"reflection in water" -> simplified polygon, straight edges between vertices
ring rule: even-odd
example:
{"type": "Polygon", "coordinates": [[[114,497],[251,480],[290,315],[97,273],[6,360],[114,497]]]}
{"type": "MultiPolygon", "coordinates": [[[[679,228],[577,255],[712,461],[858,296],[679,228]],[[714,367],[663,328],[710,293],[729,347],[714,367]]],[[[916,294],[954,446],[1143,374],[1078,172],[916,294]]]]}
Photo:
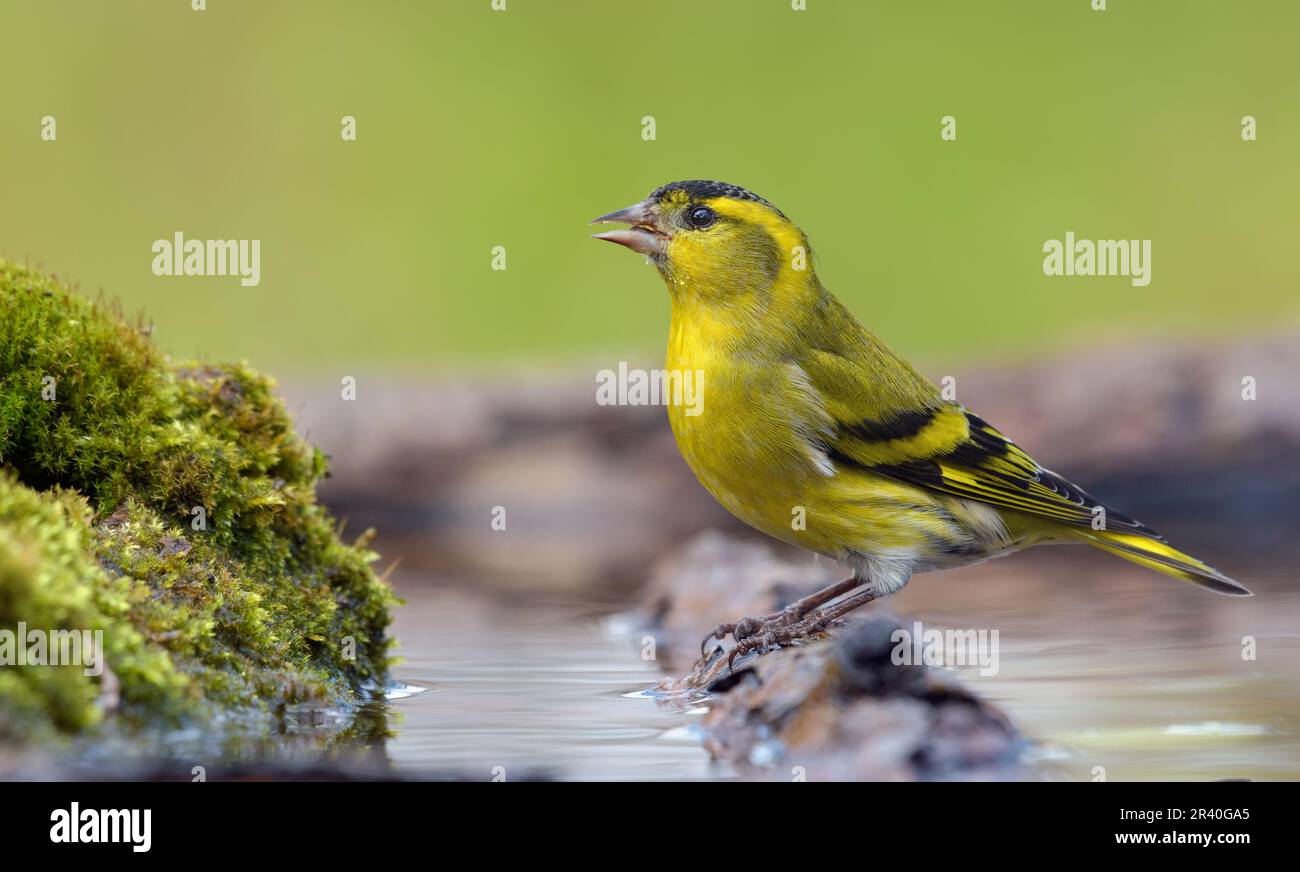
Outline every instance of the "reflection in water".
{"type": "MultiPolygon", "coordinates": [[[[931,627],[999,630],[1000,653],[998,674],[982,677],[977,666],[958,670],[972,687],[1003,707],[1037,744],[1034,757],[1050,775],[1080,780],[1300,778],[1300,635],[1287,616],[1300,613],[1300,591],[1290,579],[1239,573],[1258,593],[1250,600],[1220,597],[1079,549],[1069,553],[1028,554],[950,573],[920,576],[888,606],[931,627]],[[1253,638],[1256,659],[1242,659],[1253,638]]],[[[719,778],[736,774],[709,763],[692,729],[700,707],[664,707],[639,693],[662,675],[654,661],[643,660],[637,635],[571,603],[498,600],[442,586],[434,579],[409,576],[395,580],[407,605],[397,611],[395,632],[401,643],[396,681],[425,692],[389,700],[394,733],[386,753],[395,770],[417,776],[435,771],[489,780],[498,766],[512,779],[530,775],[588,779],[719,778]]]]}

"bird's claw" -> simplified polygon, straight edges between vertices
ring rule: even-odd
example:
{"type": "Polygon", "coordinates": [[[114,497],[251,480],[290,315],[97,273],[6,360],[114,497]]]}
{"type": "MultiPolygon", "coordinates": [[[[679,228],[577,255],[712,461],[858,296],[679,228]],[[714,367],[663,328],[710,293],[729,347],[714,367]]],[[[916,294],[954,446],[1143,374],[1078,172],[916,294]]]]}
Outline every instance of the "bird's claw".
{"type": "Polygon", "coordinates": [[[723,641],[727,635],[731,635],[737,643],[755,636],[762,632],[791,625],[801,616],[787,609],[758,618],[745,617],[734,623],[719,623],[703,639],[701,645],[701,654],[706,653],[709,643],[716,640],[723,641]]]}
{"type": "Polygon", "coordinates": [[[706,654],[710,642],[724,640],[726,636],[734,632],[737,625],[732,623],[719,623],[704,637],[701,643],[701,655],[706,654]]]}
{"type": "Polygon", "coordinates": [[[821,632],[830,624],[829,619],[821,616],[811,616],[803,620],[778,626],[769,626],[761,634],[752,634],[738,641],[728,654],[728,670],[733,672],[735,660],[757,650],[761,653],[801,640],[821,632]]]}
{"type": "Polygon", "coordinates": [[[759,636],[751,635],[743,639],[739,639],[728,655],[728,671],[733,671],[735,660],[757,650],[761,653],[766,653],[768,649],[778,644],[776,632],[770,630],[759,636]]]}

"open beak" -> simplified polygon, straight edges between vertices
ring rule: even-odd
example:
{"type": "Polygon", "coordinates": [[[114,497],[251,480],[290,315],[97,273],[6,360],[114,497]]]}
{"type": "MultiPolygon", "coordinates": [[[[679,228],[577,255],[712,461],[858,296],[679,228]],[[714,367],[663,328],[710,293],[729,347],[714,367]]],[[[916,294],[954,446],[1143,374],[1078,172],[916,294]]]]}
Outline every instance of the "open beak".
{"type": "Polygon", "coordinates": [[[663,253],[669,237],[658,230],[653,217],[646,203],[643,202],[596,218],[590,223],[623,223],[631,225],[630,229],[609,231],[592,236],[596,239],[600,239],[616,243],[648,256],[655,256],[663,253]]]}

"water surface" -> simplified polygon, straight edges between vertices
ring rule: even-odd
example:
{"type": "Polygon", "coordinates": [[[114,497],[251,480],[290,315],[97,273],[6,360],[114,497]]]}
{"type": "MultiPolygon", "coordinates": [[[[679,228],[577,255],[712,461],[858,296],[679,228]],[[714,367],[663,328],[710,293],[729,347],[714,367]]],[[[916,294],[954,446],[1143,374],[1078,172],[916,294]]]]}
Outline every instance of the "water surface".
{"type": "MultiPolygon", "coordinates": [[[[919,576],[889,604],[898,614],[938,627],[998,630],[998,672],[984,677],[973,667],[957,670],[970,685],[1006,710],[1035,743],[1032,763],[1050,777],[1089,780],[1300,778],[1300,634],[1287,616],[1300,613],[1300,593],[1282,574],[1247,577],[1259,595],[1245,600],[1221,597],[1073,548],[1068,555],[1052,549],[945,574],[919,576]],[[1249,637],[1254,638],[1254,659],[1243,659],[1249,637]]],[[[422,692],[388,702],[395,734],[387,744],[387,757],[399,774],[455,773],[469,778],[700,779],[736,777],[734,771],[711,763],[699,745],[695,728],[703,708],[666,707],[634,694],[661,678],[660,663],[642,658],[641,635],[625,622],[607,618],[619,606],[592,607],[561,596],[533,599],[484,594],[446,580],[408,574],[395,580],[406,605],[397,611],[395,632],[401,642],[396,680],[422,692]]]]}
{"type": "Polygon", "coordinates": [[[439,586],[429,578],[399,579],[398,592],[408,603],[397,611],[394,631],[402,643],[398,654],[406,659],[395,671],[397,681],[424,691],[390,703],[396,735],[387,744],[388,757],[396,770],[415,774],[443,771],[486,780],[503,775],[508,779],[532,776],[594,780],[617,779],[692,779],[728,776],[731,771],[711,764],[691,732],[702,709],[668,710],[643,699],[625,698],[659,680],[657,664],[642,659],[637,636],[620,634],[612,622],[570,601],[539,602],[502,599],[439,586]]]}

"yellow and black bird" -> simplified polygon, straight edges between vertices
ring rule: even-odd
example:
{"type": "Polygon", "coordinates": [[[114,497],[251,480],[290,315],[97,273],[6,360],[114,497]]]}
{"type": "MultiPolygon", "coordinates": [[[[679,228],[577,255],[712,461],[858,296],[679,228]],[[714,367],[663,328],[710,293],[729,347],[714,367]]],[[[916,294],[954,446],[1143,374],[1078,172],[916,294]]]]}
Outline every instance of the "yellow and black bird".
{"type": "Polygon", "coordinates": [[[702,415],[672,404],[668,414],[679,449],[703,486],[734,516],[770,535],[848,564],[853,575],[774,614],[720,625],[704,641],[734,635],[731,658],[818,632],[842,614],[902,588],[914,572],[960,566],[1044,543],[1081,542],[1225,595],[1250,595],[1242,585],[1168,544],[1150,527],[1106,507],[1068,480],[1039,465],[1021,448],[970,410],[943,398],[935,386],[865,329],[817,279],[806,235],[770,202],[740,187],[715,181],[693,180],[664,184],[641,202],[593,221],[631,225],[595,236],[642,253],[657,267],[670,292],[672,309],[666,366],[669,372],[703,374],[702,415]]]}

